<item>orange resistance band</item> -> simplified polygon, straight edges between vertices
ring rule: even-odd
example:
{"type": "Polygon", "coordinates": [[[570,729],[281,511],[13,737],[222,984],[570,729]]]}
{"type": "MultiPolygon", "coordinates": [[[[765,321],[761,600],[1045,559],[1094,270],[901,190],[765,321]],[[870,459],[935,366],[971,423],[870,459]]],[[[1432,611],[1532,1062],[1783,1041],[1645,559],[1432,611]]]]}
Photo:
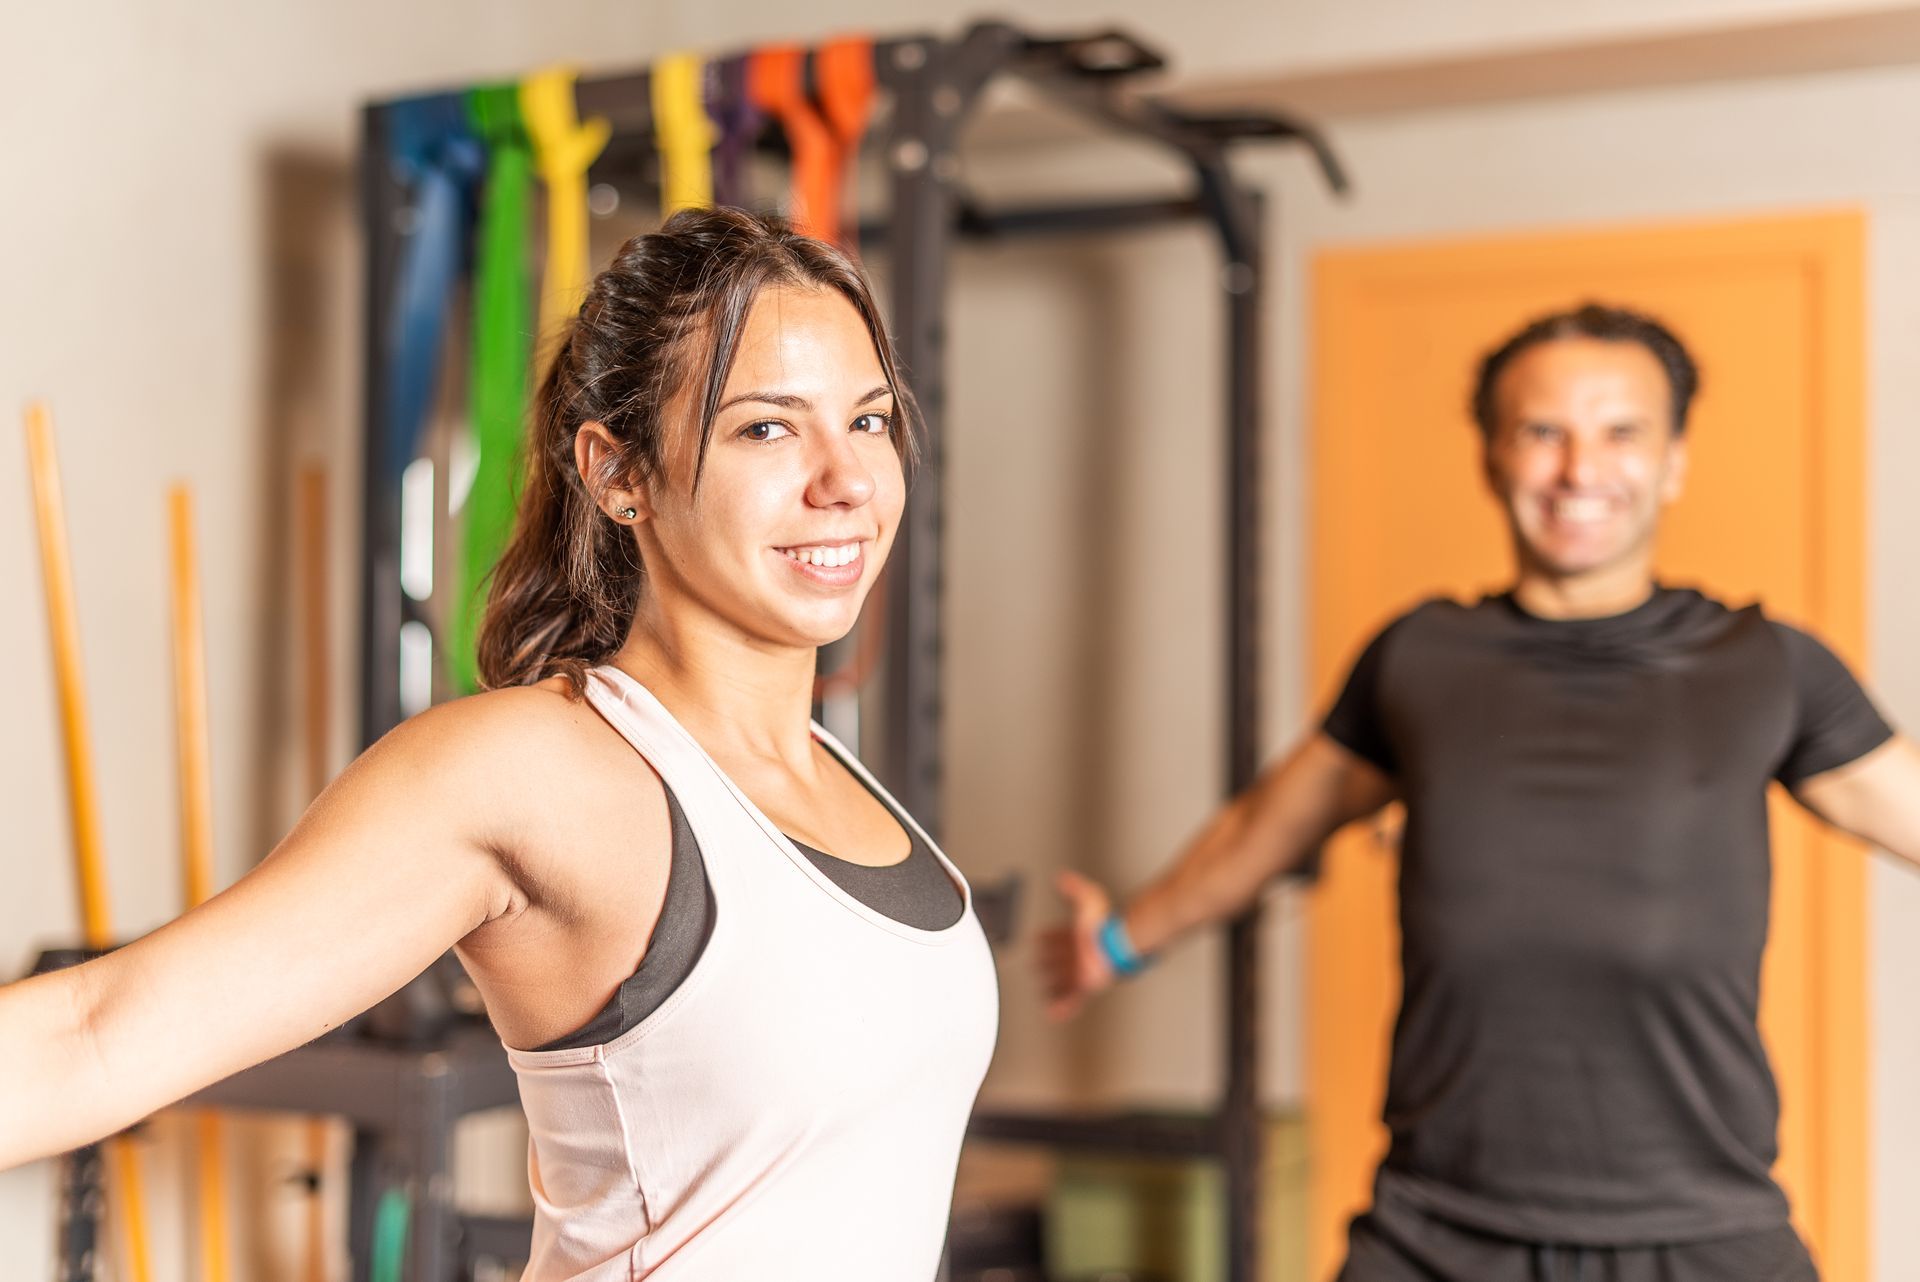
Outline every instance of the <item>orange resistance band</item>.
{"type": "Polygon", "coordinates": [[[804,81],[804,51],[798,46],[774,46],[753,51],[747,67],[747,91],[750,102],[765,114],[777,119],[793,153],[790,218],[797,232],[827,241],[839,240],[839,207],[836,157],[838,149],[832,132],[807,99],[804,81]]]}
{"type": "MultiPolygon", "coordinates": [[[[818,97],[823,115],[834,136],[837,203],[847,210],[857,210],[854,185],[859,147],[868,127],[875,99],[875,77],[872,39],[864,37],[845,37],[825,43],[816,51],[815,64],[818,97]]],[[[846,243],[851,246],[856,237],[852,228],[847,228],[846,243]]]]}

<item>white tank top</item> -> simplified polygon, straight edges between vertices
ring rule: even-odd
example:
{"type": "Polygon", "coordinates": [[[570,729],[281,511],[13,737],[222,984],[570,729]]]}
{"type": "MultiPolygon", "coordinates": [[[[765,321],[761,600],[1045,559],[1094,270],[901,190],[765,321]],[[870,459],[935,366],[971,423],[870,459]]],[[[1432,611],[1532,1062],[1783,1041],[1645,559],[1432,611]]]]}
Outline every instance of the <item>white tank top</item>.
{"type": "MultiPolygon", "coordinates": [[[[715,903],[712,933],[691,974],[644,1022],[603,1046],[510,1054],[530,1130],[529,1176],[536,1211],[531,1259],[522,1282],[811,1282],[920,1282],[934,1277],[942,1249],[962,1134],[995,1042],[999,1006],[994,969],[964,878],[934,849],[967,902],[957,924],[931,932],[891,920],[842,891],[761,813],[646,688],[616,668],[590,672],[587,697],[671,787],[699,844],[715,903]]],[[[817,725],[812,733],[907,824],[913,824],[842,746],[817,725]]]]}

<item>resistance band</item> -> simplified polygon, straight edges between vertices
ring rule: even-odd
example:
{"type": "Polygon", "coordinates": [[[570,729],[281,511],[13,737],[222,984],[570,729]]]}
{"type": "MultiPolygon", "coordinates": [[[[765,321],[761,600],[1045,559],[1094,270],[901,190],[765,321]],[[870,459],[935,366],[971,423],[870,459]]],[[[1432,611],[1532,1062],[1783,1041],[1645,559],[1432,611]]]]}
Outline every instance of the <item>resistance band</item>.
{"type": "Polygon", "coordinates": [[[722,206],[746,207],[748,203],[745,168],[747,159],[764,126],[764,118],[750,98],[747,83],[748,55],[740,55],[711,65],[715,91],[710,102],[710,111],[718,132],[711,159],[715,202],[722,206]]]}
{"type": "Polygon", "coordinates": [[[547,188],[547,251],[540,307],[539,335],[542,345],[553,344],[582,302],[590,279],[588,249],[587,171],[610,137],[610,125],[602,117],[579,122],[574,90],[575,75],[570,69],[556,68],[537,73],[521,83],[519,91],[521,114],[534,150],[536,167],[547,188]]]}
{"type": "MultiPolygon", "coordinates": [[[[187,908],[198,906],[213,894],[211,762],[203,610],[195,547],[192,494],[183,484],[169,489],[171,584],[178,768],[181,805],[183,888],[187,908]]],[[[206,1110],[195,1117],[201,1274],[206,1282],[229,1282],[226,1220],[227,1188],[222,1127],[218,1115],[206,1110]]]]}
{"type": "Polygon", "coordinates": [[[805,52],[797,46],[771,46],[751,53],[747,71],[748,95],[754,106],[778,120],[792,153],[789,219],[799,233],[830,241],[838,240],[838,207],[835,154],[837,149],[832,133],[807,98],[804,82],[805,52]]]}
{"type": "Polygon", "coordinates": [[[402,255],[390,324],[387,360],[389,432],[392,452],[386,463],[395,481],[415,456],[438,387],[447,308],[465,256],[472,188],[484,157],[466,122],[463,94],[445,94],[398,101],[387,110],[389,159],[412,194],[412,218],[402,255]]]}
{"type": "MultiPolygon", "coordinates": [[[[836,209],[857,210],[856,188],[858,151],[872,115],[875,93],[875,77],[872,40],[864,37],[845,37],[825,43],[815,53],[815,68],[820,108],[836,144],[834,160],[836,197],[836,209]]],[[[851,247],[857,239],[857,226],[851,223],[843,227],[844,243],[851,247]]]]}
{"type": "Polygon", "coordinates": [[[713,205],[712,152],[717,133],[703,102],[704,60],[692,54],[669,55],[655,62],[650,74],[650,91],[657,146],[662,161],[662,213],[668,217],[681,210],[713,205]]]}
{"type": "Polygon", "coordinates": [[[381,1197],[377,1205],[370,1249],[369,1276],[372,1282],[402,1282],[411,1217],[411,1204],[406,1191],[391,1187],[381,1197]]]}
{"type": "Polygon", "coordinates": [[[470,415],[478,465],[462,509],[462,545],[450,602],[451,641],[447,649],[454,688],[462,694],[477,690],[477,635],[484,608],[484,584],[509,538],[516,507],[523,435],[533,364],[533,283],[528,255],[533,187],[533,160],[515,86],[474,89],[468,98],[471,121],[486,147],[488,163],[480,209],[474,275],[470,370],[470,415]]]}
{"type": "MultiPolygon", "coordinates": [[[[50,421],[44,405],[29,405],[25,423],[63,734],[76,878],[80,894],[85,939],[90,948],[107,949],[113,942],[104,863],[101,851],[98,806],[86,714],[78,623],[58,463],[50,421]]],[[[115,1175],[132,1282],[151,1282],[152,1276],[141,1175],[136,1150],[125,1136],[107,1141],[115,1175]]]]}

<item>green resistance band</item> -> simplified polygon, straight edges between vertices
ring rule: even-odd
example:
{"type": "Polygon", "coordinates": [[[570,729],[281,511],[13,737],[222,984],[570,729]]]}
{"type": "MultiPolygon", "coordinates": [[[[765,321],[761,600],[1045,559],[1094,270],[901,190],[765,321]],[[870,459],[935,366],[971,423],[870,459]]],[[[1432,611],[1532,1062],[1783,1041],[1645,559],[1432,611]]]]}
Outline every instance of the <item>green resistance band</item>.
{"type": "Polygon", "coordinates": [[[477,690],[477,640],[488,578],[510,536],[517,503],[534,349],[534,303],[530,256],[534,160],[521,115],[518,88],[510,84],[473,89],[466,100],[474,130],[487,145],[488,164],[480,212],[473,286],[469,408],[478,464],[462,509],[462,543],[451,607],[450,673],[454,688],[462,694],[477,690]]]}

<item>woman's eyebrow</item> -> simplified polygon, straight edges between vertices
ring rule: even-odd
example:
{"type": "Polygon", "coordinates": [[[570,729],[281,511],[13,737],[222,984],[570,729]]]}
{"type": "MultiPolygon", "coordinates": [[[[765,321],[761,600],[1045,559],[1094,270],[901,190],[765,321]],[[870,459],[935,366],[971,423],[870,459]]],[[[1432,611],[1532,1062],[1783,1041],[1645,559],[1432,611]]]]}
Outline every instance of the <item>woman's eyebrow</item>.
{"type": "Polygon", "coordinates": [[[737,395],[726,400],[717,407],[717,411],[723,411],[735,405],[748,402],[764,403],[782,408],[800,411],[811,410],[811,404],[803,397],[769,391],[752,391],[737,395]]]}
{"type": "MultiPolygon", "coordinates": [[[[765,404],[799,412],[810,411],[813,407],[810,401],[803,397],[791,394],[762,390],[757,390],[739,394],[724,401],[717,407],[716,412],[723,411],[733,406],[749,402],[765,404]]],[[[883,383],[871,390],[855,402],[856,406],[862,406],[893,393],[893,389],[883,383]]]]}

